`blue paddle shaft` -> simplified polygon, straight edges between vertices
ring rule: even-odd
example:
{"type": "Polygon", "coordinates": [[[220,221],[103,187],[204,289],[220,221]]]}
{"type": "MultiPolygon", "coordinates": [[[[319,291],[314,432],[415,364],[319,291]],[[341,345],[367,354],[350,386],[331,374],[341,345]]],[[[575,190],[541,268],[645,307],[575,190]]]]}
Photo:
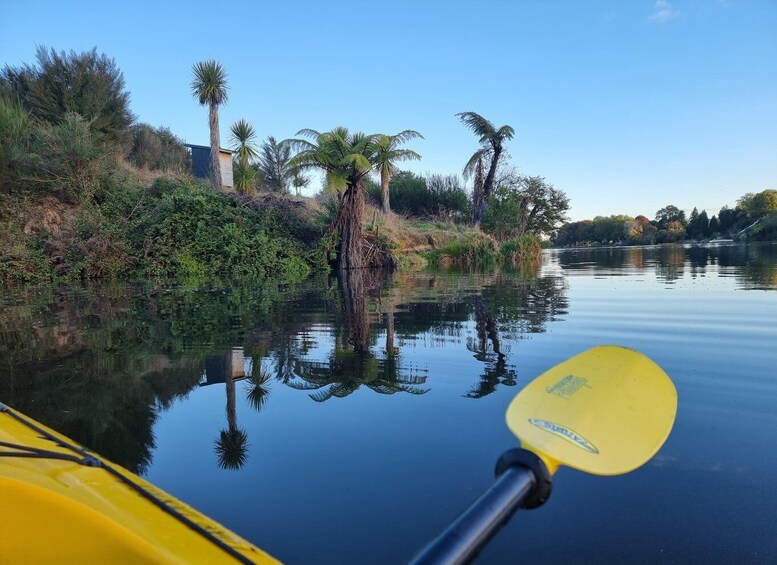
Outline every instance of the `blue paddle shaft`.
{"type": "Polygon", "coordinates": [[[507,469],[499,476],[488,490],[484,493],[439,536],[433,541],[412,561],[412,565],[451,564],[466,563],[473,559],[498,530],[508,522],[514,513],[536,486],[533,472],[523,466],[514,466],[507,469]]]}

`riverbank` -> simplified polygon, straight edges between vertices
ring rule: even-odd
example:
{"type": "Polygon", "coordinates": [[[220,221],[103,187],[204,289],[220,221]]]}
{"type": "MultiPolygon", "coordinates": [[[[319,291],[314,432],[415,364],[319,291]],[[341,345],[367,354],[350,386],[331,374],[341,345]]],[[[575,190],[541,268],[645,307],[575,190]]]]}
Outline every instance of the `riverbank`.
{"type": "Polygon", "coordinates": [[[0,196],[0,280],[5,284],[87,279],[197,279],[240,276],[275,277],[290,280],[300,280],[317,268],[315,248],[323,228],[300,207],[276,204],[268,206],[259,201],[248,202],[240,197],[215,193],[209,185],[189,178],[158,177],[145,186],[135,171],[128,169],[121,172],[98,198],[75,202],[42,192],[26,191],[0,196]]]}
{"type": "MultiPolygon", "coordinates": [[[[154,176],[126,165],[114,173],[108,186],[99,196],[79,202],[32,190],[0,195],[0,281],[4,284],[42,283],[47,281],[104,279],[131,280],[150,279],[191,281],[249,276],[278,278],[290,283],[327,268],[325,238],[332,211],[325,198],[293,197],[271,193],[248,195],[216,193],[209,184],[187,177],[154,176]]],[[[365,235],[370,244],[394,255],[400,268],[420,268],[427,265],[472,267],[498,264],[529,265],[539,263],[540,243],[532,235],[500,244],[479,229],[451,222],[407,218],[394,214],[384,215],[369,204],[362,219],[365,235]]]]}

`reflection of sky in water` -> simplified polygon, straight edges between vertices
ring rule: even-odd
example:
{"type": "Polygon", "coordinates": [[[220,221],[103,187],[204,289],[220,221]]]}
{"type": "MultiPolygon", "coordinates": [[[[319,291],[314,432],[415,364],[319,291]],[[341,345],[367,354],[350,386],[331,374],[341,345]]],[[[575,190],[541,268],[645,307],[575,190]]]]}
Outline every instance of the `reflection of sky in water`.
{"type": "MultiPolygon", "coordinates": [[[[192,334],[181,346],[188,355],[224,356],[231,346],[246,347],[242,370],[250,375],[252,338],[260,345],[262,369],[271,372],[266,401],[257,411],[248,400],[249,379],[236,381],[236,420],[248,437],[247,462],[238,472],[218,468],[213,443],[227,425],[226,382],[193,388],[159,413],[153,427],[155,442],[147,477],[289,562],[390,563],[405,561],[490,483],[493,465],[501,452],[517,443],[504,424],[504,411],[516,392],[545,369],[593,345],[613,343],[635,348],[650,356],[672,376],[679,393],[679,409],[675,430],[652,464],[623,477],[601,478],[561,469],[550,502],[539,511],[519,513],[482,556],[482,562],[541,561],[545,562],[736,563],[777,562],[777,524],[774,519],[777,455],[769,430],[777,426],[777,298],[775,246],[704,250],[679,247],[665,252],[654,248],[548,252],[539,280],[525,282],[513,276],[401,274],[384,289],[365,301],[370,328],[368,362],[378,378],[392,374],[386,361],[386,311],[394,310],[396,375],[423,377],[426,394],[380,394],[363,383],[346,397],[314,402],[309,391],[290,388],[275,376],[286,353],[325,368],[348,332],[334,293],[308,289],[287,292],[261,315],[219,302],[217,309],[236,308],[229,319],[241,325],[228,345],[207,347],[217,337],[191,328],[193,321],[179,320],[192,334]],[[501,366],[491,337],[496,337],[504,358],[501,366]],[[477,399],[466,396],[480,385],[485,394],[477,399]],[[516,380],[503,381],[509,370],[516,380]]],[[[13,372],[17,394],[22,382],[34,382],[39,365],[3,371],[0,386],[13,372]]],[[[165,319],[152,319],[137,335],[160,332],[165,319]]],[[[18,346],[7,330],[0,345],[13,354],[18,346]]],[[[14,322],[18,326],[33,320],[50,319],[32,312],[14,322]]],[[[87,334],[111,318],[91,316],[87,334]]],[[[129,352],[129,360],[156,342],[151,340],[129,352]]],[[[37,344],[48,338],[40,327],[37,344]]]]}

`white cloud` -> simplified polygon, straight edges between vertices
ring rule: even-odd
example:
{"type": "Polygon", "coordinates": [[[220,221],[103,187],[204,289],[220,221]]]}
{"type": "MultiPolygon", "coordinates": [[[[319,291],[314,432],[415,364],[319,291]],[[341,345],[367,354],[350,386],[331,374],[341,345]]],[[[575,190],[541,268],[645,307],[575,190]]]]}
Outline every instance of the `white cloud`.
{"type": "Polygon", "coordinates": [[[648,18],[650,21],[658,23],[666,23],[676,18],[680,15],[679,11],[673,9],[670,3],[666,0],[656,0],[653,13],[648,18]]]}

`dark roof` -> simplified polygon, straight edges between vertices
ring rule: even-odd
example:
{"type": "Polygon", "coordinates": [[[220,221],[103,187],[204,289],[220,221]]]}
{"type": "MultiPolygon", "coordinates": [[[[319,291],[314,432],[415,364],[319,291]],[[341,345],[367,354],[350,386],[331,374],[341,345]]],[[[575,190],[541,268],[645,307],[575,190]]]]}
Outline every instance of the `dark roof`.
{"type": "MultiPolygon", "coordinates": [[[[183,145],[186,147],[195,149],[201,149],[210,151],[210,146],[208,145],[199,145],[184,143],[183,145]]],[[[230,154],[234,153],[231,149],[220,148],[220,152],[225,152],[230,154]]]]}

